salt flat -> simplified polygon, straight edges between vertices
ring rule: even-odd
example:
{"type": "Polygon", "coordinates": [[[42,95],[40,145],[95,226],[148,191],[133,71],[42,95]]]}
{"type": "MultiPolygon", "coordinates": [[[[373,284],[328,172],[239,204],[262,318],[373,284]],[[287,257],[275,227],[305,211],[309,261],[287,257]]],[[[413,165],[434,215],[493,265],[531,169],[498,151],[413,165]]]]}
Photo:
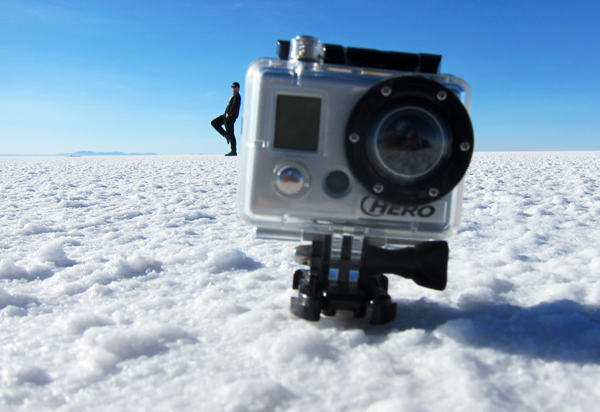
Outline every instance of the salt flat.
{"type": "Polygon", "coordinates": [[[600,153],[476,153],[467,176],[462,227],[450,241],[449,284],[444,293],[421,288],[404,279],[390,276],[390,294],[398,304],[398,318],[391,324],[377,327],[343,314],[311,324],[289,314],[292,273],[297,267],[292,261],[293,242],[256,240],[253,229],[240,221],[235,212],[237,160],[221,156],[31,157],[0,158],[0,404],[5,411],[166,411],[266,411],[270,410],[387,411],[595,411],[600,400],[600,153]]]}

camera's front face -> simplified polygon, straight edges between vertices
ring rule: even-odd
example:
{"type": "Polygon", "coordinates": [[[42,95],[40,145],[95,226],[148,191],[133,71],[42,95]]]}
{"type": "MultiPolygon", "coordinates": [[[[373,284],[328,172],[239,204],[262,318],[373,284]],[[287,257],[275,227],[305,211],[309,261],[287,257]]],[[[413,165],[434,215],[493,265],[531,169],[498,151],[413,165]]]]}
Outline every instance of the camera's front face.
{"type": "Polygon", "coordinates": [[[262,59],[253,63],[247,72],[238,206],[240,215],[248,222],[258,227],[260,235],[284,238],[298,238],[304,233],[327,234],[339,230],[361,232],[373,238],[383,238],[390,243],[408,243],[421,239],[442,239],[454,234],[459,222],[462,194],[462,179],[470,160],[473,143],[472,130],[467,111],[470,97],[468,85],[460,79],[445,75],[421,75],[399,71],[362,69],[335,65],[294,64],[284,60],[262,59]]]}

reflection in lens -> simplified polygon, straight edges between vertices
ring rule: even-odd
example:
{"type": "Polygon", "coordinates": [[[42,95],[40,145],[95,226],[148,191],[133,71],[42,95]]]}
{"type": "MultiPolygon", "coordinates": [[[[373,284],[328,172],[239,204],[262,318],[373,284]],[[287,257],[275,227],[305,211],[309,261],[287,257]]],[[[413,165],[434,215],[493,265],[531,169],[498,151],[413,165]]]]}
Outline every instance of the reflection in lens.
{"type": "Polygon", "coordinates": [[[410,183],[415,180],[423,177],[438,167],[449,154],[451,145],[449,133],[434,114],[424,109],[413,106],[405,106],[385,114],[371,135],[368,147],[369,157],[374,167],[384,176],[391,179],[397,183],[410,183]]]}

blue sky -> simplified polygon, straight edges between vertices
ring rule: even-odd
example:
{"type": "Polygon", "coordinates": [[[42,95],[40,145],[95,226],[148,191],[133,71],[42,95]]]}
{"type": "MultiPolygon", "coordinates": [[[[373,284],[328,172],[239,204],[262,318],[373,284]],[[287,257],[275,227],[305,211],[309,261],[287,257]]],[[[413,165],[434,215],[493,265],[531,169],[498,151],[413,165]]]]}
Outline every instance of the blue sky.
{"type": "Polygon", "coordinates": [[[295,1],[136,1],[130,0],[64,1],[0,0],[0,154],[48,154],[93,151],[150,152],[167,154],[227,153],[225,141],[210,127],[210,120],[223,112],[229,98],[233,81],[241,82],[243,99],[245,72],[251,61],[259,57],[274,57],[276,41],[308,33],[328,43],[379,49],[443,54],[442,71],[464,78],[473,90],[472,118],[475,130],[476,151],[565,150],[600,150],[600,2],[595,0],[537,1],[489,1],[383,0],[374,2],[313,0],[295,1]]]}

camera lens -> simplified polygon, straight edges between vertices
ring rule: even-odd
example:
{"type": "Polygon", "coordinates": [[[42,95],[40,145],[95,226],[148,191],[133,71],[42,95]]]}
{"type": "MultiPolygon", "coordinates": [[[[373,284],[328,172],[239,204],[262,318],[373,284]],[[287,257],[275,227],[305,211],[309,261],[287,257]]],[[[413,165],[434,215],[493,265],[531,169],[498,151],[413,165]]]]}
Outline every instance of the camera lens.
{"type": "Polygon", "coordinates": [[[369,159],[379,174],[399,184],[409,184],[419,179],[425,178],[443,164],[447,159],[451,145],[451,137],[443,121],[429,110],[415,106],[397,107],[382,114],[379,119],[375,120],[368,136],[367,150],[369,159]]]}
{"type": "Polygon", "coordinates": [[[353,176],[372,194],[397,204],[410,205],[421,205],[430,203],[448,194],[463,178],[471,159],[473,148],[473,131],[469,115],[465,107],[452,90],[434,80],[419,76],[400,76],[380,83],[368,90],[357,103],[349,118],[346,130],[346,154],[353,176]]]}

